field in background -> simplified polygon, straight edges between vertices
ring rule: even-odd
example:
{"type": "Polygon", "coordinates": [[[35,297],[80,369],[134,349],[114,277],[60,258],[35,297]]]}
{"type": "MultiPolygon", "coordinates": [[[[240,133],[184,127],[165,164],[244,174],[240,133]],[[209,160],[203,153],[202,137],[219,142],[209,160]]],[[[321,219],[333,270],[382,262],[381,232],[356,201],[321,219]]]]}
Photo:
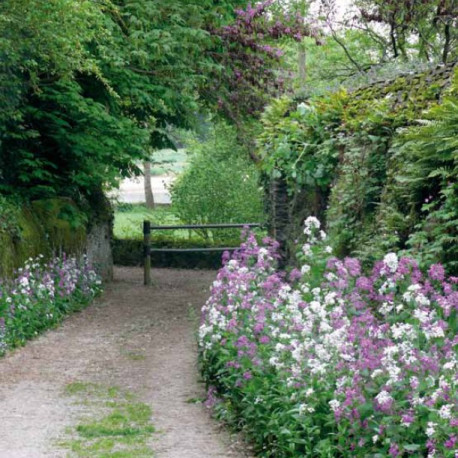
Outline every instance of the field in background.
{"type": "MultiPolygon", "coordinates": [[[[121,203],[116,206],[114,222],[114,237],[117,239],[130,239],[139,240],[143,238],[143,221],[148,220],[154,225],[178,225],[183,224],[172,212],[169,205],[158,206],[154,209],[147,209],[144,204],[135,204],[121,203]]],[[[206,240],[201,232],[190,230],[176,230],[152,231],[152,239],[163,238],[176,241],[185,241],[205,242],[210,243],[215,242],[219,244],[226,242],[239,242],[241,230],[237,229],[224,229],[226,230],[207,231],[208,239],[206,240]],[[214,235],[218,240],[212,240],[212,235],[214,235]]]]}
{"type": "MultiPolygon", "coordinates": [[[[157,206],[154,210],[147,209],[143,204],[130,204],[122,203],[117,205],[115,211],[114,230],[113,253],[115,264],[128,266],[141,265],[143,257],[143,220],[149,220],[154,225],[178,225],[183,224],[171,211],[169,206],[157,206]]],[[[237,247],[240,243],[240,230],[234,229],[225,229],[207,233],[208,239],[204,238],[202,233],[190,230],[158,231],[152,231],[151,242],[153,248],[178,248],[182,249],[216,247],[237,247]]],[[[214,269],[221,266],[222,251],[210,252],[205,253],[192,251],[193,252],[155,253],[152,257],[152,266],[159,267],[194,268],[214,269]]],[[[261,231],[258,235],[262,236],[265,232],[261,231]]]]}
{"type": "Polygon", "coordinates": [[[186,150],[182,149],[175,151],[171,149],[163,149],[153,153],[153,158],[151,166],[151,173],[156,176],[170,174],[179,174],[183,171],[186,166],[187,162],[187,157],[186,150]]]}
{"type": "MultiPolygon", "coordinates": [[[[144,220],[148,220],[154,225],[176,225],[181,224],[179,220],[170,210],[169,206],[158,206],[154,209],[147,209],[143,204],[119,204],[116,209],[115,213],[114,228],[114,237],[120,239],[143,239],[142,226],[144,220]]],[[[189,238],[189,231],[182,230],[176,231],[161,231],[161,235],[167,235],[171,237],[172,233],[174,238],[189,238]]],[[[152,235],[159,235],[157,231],[152,235]]]]}

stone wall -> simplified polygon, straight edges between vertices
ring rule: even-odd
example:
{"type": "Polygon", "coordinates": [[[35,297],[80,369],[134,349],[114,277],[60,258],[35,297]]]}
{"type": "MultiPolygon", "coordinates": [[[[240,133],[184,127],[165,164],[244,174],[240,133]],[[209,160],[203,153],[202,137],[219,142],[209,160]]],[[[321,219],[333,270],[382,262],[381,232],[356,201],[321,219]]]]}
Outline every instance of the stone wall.
{"type": "Polygon", "coordinates": [[[86,251],[89,261],[99,273],[105,281],[111,281],[113,278],[113,266],[112,241],[112,220],[108,221],[100,221],[91,228],[87,236],[86,251]]]}
{"type": "Polygon", "coordinates": [[[111,281],[113,273],[113,265],[111,244],[112,238],[112,213],[106,198],[100,202],[101,206],[88,217],[87,213],[78,208],[74,202],[66,198],[54,198],[34,201],[24,204],[16,209],[11,215],[7,224],[0,224],[0,278],[8,277],[28,259],[33,258],[41,254],[48,258],[65,253],[71,256],[81,256],[86,255],[105,281],[111,281]]]}

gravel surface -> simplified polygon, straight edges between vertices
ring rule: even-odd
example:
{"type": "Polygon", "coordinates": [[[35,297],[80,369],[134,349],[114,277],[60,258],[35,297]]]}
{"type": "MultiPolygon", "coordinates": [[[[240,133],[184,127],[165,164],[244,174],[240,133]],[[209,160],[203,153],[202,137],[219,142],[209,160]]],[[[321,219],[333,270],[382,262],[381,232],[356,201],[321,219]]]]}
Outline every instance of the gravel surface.
{"type": "Polygon", "coordinates": [[[213,271],[154,269],[152,273],[154,286],[143,287],[141,268],[116,268],[114,283],[108,285],[104,294],[89,308],[68,318],[58,329],[49,332],[0,360],[0,458],[66,457],[68,452],[58,447],[58,442],[65,437],[65,428],[77,424],[81,408],[64,394],[67,384],[79,381],[120,387],[132,391],[141,401],[150,405],[154,411],[152,421],[157,430],[151,445],[156,457],[179,458],[241,457],[251,456],[237,436],[231,436],[213,420],[202,404],[188,401],[204,397],[204,386],[200,383],[196,363],[197,352],[195,340],[196,320],[199,315],[199,309],[208,295],[208,289],[215,275],[213,271]]]}

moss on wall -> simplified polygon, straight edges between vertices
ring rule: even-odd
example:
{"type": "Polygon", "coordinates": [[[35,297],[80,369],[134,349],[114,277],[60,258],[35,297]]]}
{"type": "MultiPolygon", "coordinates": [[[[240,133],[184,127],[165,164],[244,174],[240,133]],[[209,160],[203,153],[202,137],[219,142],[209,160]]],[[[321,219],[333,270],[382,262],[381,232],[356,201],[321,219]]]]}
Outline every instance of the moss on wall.
{"type": "Polygon", "coordinates": [[[7,225],[0,226],[0,277],[9,276],[14,270],[22,265],[26,259],[42,254],[46,257],[64,252],[68,254],[81,254],[85,251],[87,234],[85,216],[72,201],[61,198],[55,198],[27,203],[18,204],[9,203],[8,211],[12,206],[16,206],[16,211],[10,215],[7,225]]]}

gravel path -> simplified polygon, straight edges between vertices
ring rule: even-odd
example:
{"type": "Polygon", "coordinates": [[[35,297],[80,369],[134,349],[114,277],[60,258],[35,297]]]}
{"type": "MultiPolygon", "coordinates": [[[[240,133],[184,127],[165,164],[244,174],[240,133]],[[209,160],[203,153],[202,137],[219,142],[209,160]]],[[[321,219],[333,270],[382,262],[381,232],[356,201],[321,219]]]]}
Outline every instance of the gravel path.
{"type": "Polygon", "coordinates": [[[157,430],[151,445],[157,457],[178,458],[241,457],[250,456],[243,451],[241,444],[213,421],[204,407],[188,400],[203,397],[205,388],[199,383],[196,365],[195,324],[191,317],[198,317],[198,310],[205,300],[215,273],[210,271],[158,269],[151,271],[155,285],[149,288],[142,286],[142,270],[135,268],[118,268],[115,273],[116,280],[94,304],[81,313],[71,316],[59,327],[0,360],[0,457],[11,458],[64,457],[68,453],[58,447],[57,442],[65,436],[65,429],[78,421],[79,407],[63,392],[69,383],[80,381],[120,387],[133,392],[153,409],[153,423],[157,430]]]}

